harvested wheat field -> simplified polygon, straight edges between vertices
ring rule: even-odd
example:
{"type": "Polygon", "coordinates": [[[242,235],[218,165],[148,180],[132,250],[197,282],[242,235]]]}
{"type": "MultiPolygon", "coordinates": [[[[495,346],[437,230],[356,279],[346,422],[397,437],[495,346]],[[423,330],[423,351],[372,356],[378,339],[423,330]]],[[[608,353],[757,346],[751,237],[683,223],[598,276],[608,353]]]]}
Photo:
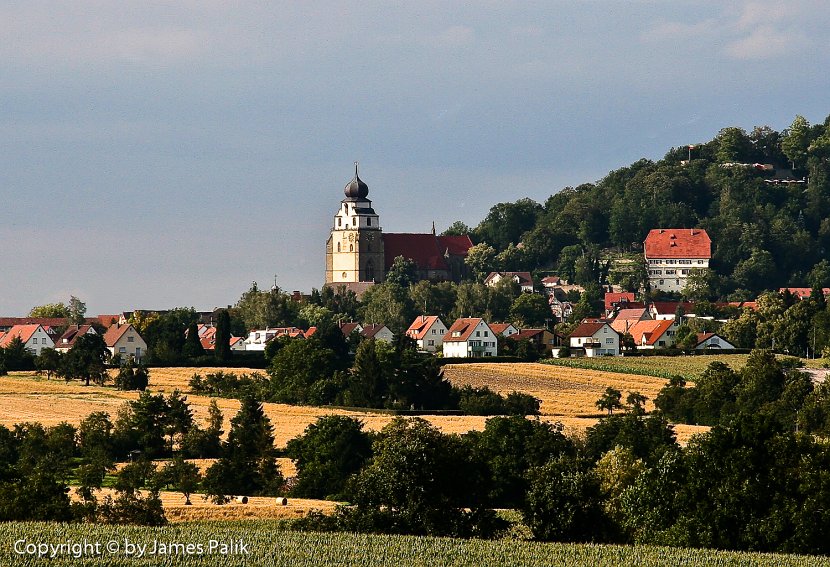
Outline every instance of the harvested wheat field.
{"type": "Polygon", "coordinates": [[[541,400],[541,414],[549,416],[596,416],[598,412],[595,402],[601,397],[607,387],[612,387],[622,391],[624,400],[628,392],[639,392],[648,398],[646,408],[649,412],[654,408],[653,401],[659,391],[666,383],[665,379],[648,376],[559,367],[533,363],[496,364],[491,363],[448,365],[444,367],[445,377],[456,386],[471,385],[476,387],[487,386],[501,393],[516,391],[532,394],[541,400]]]}
{"type": "MultiPolygon", "coordinates": [[[[162,491],[160,496],[167,520],[173,522],[258,519],[295,519],[306,515],[313,511],[332,513],[336,506],[336,502],[322,500],[287,498],[287,504],[283,505],[274,497],[249,497],[246,504],[233,500],[227,504],[217,505],[206,499],[200,494],[191,494],[191,505],[185,505],[185,497],[180,492],[162,491]]],[[[104,488],[97,495],[99,499],[109,496],[115,497],[115,490],[104,488]]],[[[73,491],[70,496],[75,500],[79,500],[78,495],[73,491]]]]}

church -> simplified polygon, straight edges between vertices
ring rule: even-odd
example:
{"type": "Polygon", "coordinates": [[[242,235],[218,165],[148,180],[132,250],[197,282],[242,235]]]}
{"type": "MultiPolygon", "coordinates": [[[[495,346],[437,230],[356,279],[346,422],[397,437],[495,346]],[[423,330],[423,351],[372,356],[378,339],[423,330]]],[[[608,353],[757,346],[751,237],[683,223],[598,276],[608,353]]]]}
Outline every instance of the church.
{"type": "Polygon", "coordinates": [[[374,283],[381,283],[396,257],[402,256],[415,262],[419,279],[435,281],[460,281],[466,272],[464,260],[472,243],[468,235],[456,236],[436,236],[434,226],[432,233],[421,234],[403,233],[383,233],[378,216],[368,198],[368,185],[359,178],[356,162],[354,178],[344,187],[345,197],[335,215],[332,230],[326,246],[326,286],[344,286],[360,295],[374,283]]]}

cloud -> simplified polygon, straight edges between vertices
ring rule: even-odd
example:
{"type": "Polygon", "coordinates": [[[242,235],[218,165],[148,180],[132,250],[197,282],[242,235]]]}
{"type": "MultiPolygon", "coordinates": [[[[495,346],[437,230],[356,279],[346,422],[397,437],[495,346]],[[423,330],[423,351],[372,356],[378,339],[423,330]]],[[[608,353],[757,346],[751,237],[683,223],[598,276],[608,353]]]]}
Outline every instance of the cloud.
{"type": "Polygon", "coordinates": [[[725,53],[732,58],[743,60],[766,60],[791,54],[798,51],[804,44],[803,39],[795,33],[777,30],[772,26],[765,25],[757,28],[748,35],[736,41],[729,43],[725,48],[725,53]]]}

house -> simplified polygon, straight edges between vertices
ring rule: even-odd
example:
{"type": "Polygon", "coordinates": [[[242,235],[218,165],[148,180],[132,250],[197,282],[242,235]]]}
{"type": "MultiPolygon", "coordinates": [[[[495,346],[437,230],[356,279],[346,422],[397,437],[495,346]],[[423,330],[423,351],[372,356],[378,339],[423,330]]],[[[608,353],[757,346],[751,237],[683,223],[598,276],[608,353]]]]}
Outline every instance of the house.
{"type": "Polygon", "coordinates": [[[363,328],[359,323],[351,322],[348,323],[342,323],[339,325],[340,329],[344,336],[348,339],[354,331],[361,335],[363,328]]]}
{"type": "Polygon", "coordinates": [[[509,339],[517,341],[520,340],[527,340],[547,356],[551,356],[554,349],[563,345],[566,339],[561,335],[551,332],[546,329],[523,329],[517,333],[509,335],[509,339]]]}
{"type": "MultiPolygon", "coordinates": [[[[812,288],[799,288],[791,287],[789,288],[780,288],[778,292],[782,294],[788,292],[795,297],[801,300],[810,298],[812,294],[812,288]]],[[[830,294],[830,288],[822,288],[822,291],[826,299],[830,294]]]]}
{"type": "Polygon", "coordinates": [[[693,302],[654,302],[650,304],[648,310],[652,319],[674,319],[679,307],[682,311],[684,316],[695,313],[695,306],[693,302]]]}
{"type": "Polygon", "coordinates": [[[723,350],[734,350],[736,347],[718,334],[709,332],[711,333],[697,333],[697,343],[694,350],[718,349],[723,350]]]}
{"type": "Polygon", "coordinates": [[[635,342],[638,349],[655,349],[668,348],[674,345],[676,332],[679,323],[673,319],[664,319],[662,320],[649,320],[641,321],[632,326],[629,331],[635,342]]]}
{"type": "Polygon", "coordinates": [[[119,354],[123,357],[132,356],[136,361],[140,361],[146,352],[147,348],[147,344],[131,324],[119,324],[117,323],[110,326],[105,333],[103,337],[105,343],[112,355],[119,354]]]}
{"type": "Polygon", "coordinates": [[[644,256],[648,266],[649,282],[652,290],[671,292],[680,292],[685,288],[687,281],[693,270],[708,270],[711,254],[711,240],[705,230],[699,229],[651,229],[644,242],[644,256]]]}
{"type": "Polygon", "coordinates": [[[394,339],[394,334],[384,324],[370,324],[364,325],[360,335],[365,339],[373,338],[379,340],[391,343],[394,339]]]}
{"type": "Polygon", "coordinates": [[[491,329],[495,334],[500,335],[506,337],[519,333],[519,330],[510,323],[493,323],[489,325],[491,329]]]}
{"type": "Polygon", "coordinates": [[[23,325],[14,325],[7,331],[0,336],[0,348],[7,348],[15,338],[20,338],[26,349],[32,352],[35,356],[39,356],[44,349],[50,348],[54,348],[54,341],[41,324],[25,324],[23,325]]]}
{"type": "Polygon", "coordinates": [[[306,332],[296,327],[285,327],[281,328],[277,328],[255,329],[249,332],[248,337],[244,339],[241,345],[231,340],[231,343],[237,345],[237,350],[260,351],[264,351],[267,343],[273,339],[285,336],[293,338],[306,338],[306,332]]]}
{"type": "Polygon", "coordinates": [[[491,272],[484,280],[484,284],[492,288],[504,279],[510,279],[519,285],[521,291],[527,293],[531,293],[534,291],[534,287],[531,275],[529,272],[504,272],[491,272]]]}
{"type": "Polygon", "coordinates": [[[550,295],[548,299],[549,304],[552,314],[558,322],[565,322],[573,315],[573,304],[567,301],[563,301],[557,298],[556,295],[550,295]]]}
{"type": "Polygon", "coordinates": [[[638,322],[642,321],[653,320],[646,308],[642,307],[643,308],[627,309],[620,309],[611,323],[612,328],[622,335],[629,333],[630,329],[638,322]]]}
{"type": "Polygon", "coordinates": [[[78,338],[86,334],[97,334],[97,333],[92,325],[71,325],[55,342],[55,350],[64,353],[68,352],[74,345],[78,338]]]}
{"type": "Polygon", "coordinates": [[[443,338],[443,354],[445,358],[472,358],[496,356],[498,351],[498,336],[482,318],[460,318],[455,321],[443,338]]]}
{"type": "Polygon", "coordinates": [[[606,313],[615,311],[618,309],[624,309],[628,307],[627,303],[633,303],[635,300],[635,294],[632,292],[606,292],[604,298],[605,309],[606,313]]]}
{"type": "Polygon", "coordinates": [[[416,341],[419,350],[433,353],[443,345],[443,336],[447,332],[447,328],[438,316],[428,316],[422,315],[415,319],[406,332],[406,335],[416,341]]]}
{"type": "MultiPolygon", "coordinates": [[[[205,351],[215,351],[216,337],[216,327],[212,325],[199,325],[198,330],[199,339],[202,347],[205,351]]],[[[233,351],[245,351],[247,346],[245,340],[241,337],[236,337],[232,336],[229,338],[230,350],[233,351]]]]}
{"type": "Polygon", "coordinates": [[[612,328],[608,322],[599,320],[586,320],[577,327],[571,334],[569,338],[571,348],[584,350],[586,356],[590,357],[614,355],[619,355],[620,351],[620,334],[612,328]]]}

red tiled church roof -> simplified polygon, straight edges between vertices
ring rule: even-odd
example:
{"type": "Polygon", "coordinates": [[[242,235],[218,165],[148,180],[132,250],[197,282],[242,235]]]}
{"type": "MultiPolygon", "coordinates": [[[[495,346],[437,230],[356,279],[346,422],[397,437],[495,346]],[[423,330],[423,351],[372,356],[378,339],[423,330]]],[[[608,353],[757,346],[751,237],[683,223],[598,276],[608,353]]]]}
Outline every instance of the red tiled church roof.
{"type": "Polygon", "coordinates": [[[453,256],[466,256],[472,242],[468,236],[436,236],[432,234],[387,233],[383,235],[384,249],[384,263],[387,270],[391,267],[396,257],[401,256],[413,260],[421,270],[448,270],[445,254],[453,256]]]}

